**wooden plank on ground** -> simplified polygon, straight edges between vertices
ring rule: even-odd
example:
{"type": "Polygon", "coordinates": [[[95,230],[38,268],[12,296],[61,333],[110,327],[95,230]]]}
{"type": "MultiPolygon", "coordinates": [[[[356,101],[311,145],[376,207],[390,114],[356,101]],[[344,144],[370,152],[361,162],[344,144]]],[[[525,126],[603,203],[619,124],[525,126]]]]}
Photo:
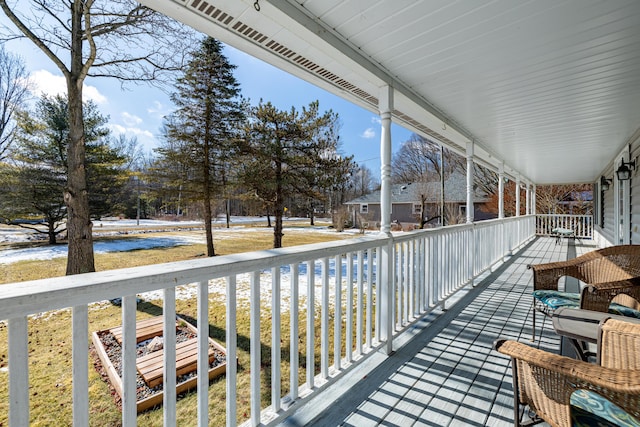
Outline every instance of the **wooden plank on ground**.
{"type": "MultiPolygon", "coordinates": [[[[142,320],[136,322],[136,341],[137,343],[159,336],[163,335],[163,320],[162,316],[156,316],[148,319],[142,320]]],[[[120,344],[122,344],[122,327],[118,326],[110,329],[109,330],[120,344]]]]}
{"type": "MultiPolygon", "coordinates": [[[[162,383],[163,377],[163,359],[164,349],[162,349],[138,358],[136,362],[136,366],[138,371],[145,381],[150,387],[154,387],[162,383]]],[[[197,338],[193,338],[176,345],[176,375],[178,376],[186,374],[197,369],[197,338]]],[[[213,349],[209,348],[209,364],[214,360],[214,354],[213,349]]]]}

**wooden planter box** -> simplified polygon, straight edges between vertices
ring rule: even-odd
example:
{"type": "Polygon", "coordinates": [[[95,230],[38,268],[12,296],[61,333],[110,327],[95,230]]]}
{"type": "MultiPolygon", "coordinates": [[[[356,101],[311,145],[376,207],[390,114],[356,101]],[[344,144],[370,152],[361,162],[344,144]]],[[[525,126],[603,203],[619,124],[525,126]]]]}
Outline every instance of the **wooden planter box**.
{"type": "MultiPolygon", "coordinates": [[[[92,339],[98,355],[112,384],[122,399],[123,392],[122,380],[107,354],[100,338],[98,334],[111,331],[116,336],[118,341],[120,341],[119,337],[115,331],[121,328],[113,328],[107,330],[97,331],[92,333],[92,339]]],[[[156,336],[162,336],[162,316],[157,317],[136,323],[136,328],[137,342],[145,341],[156,336]]],[[[141,400],[137,401],[137,412],[139,413],[163,403],[163,391],[161,390],[154,394],[141,400]]],[[[176,392],[179,394],[194,388],[197,386],[197,376],[194,376],[189,379],[180,383],[176,384],[176,392]]],[[[209,369],[209,380],[217,377],[226,372],[226,362],[209,369]]],[[[176,325],[184,326],[197,336],[197,328],[185,321],[177,317],[176,325]]],[[[215,348],[226,355],[226,349],[209,337],[209,343],[215,348]]],[[[137,375],[141,375],[138,371],[137,375]]]]}

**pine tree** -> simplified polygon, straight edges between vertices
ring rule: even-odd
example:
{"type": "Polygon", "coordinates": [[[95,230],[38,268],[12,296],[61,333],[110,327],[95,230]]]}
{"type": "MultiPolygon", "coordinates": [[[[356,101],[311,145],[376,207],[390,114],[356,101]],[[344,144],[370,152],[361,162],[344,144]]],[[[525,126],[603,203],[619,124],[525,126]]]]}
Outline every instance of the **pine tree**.
{"type": "Polygon", "coordinates": [[[338,116],[331,111],[320,114],[318,101],[311,103],[300,112],[293,108],[289,111],[280,111],[270,103],[261,103],[252,109],[250,123],[246,126],[244,139],[245,149],[240,175],[243,185],[265,204],[268,212],[272,212],[275,218],[274,233],[274,248],[282,247],[283,227],[283,216],[285,212],[285,201],[301,197],[313,200],[323,198],[323,191],[334,185],[337,177],[342,180],[345,163],[351,163],[351,158],[343,159],[337,154],[338,142],[337,130],[338,116]]]}
{"type": "MultiPolygon", "coordinates": [[[[64,231],[63,222],[68,214],[63,196],[67,183],[69,163],[67,156],[67,148],[70,142],[70,131],[67,99],[60,96],[50,97],[44,95],[38,102],[33,112],[23,111],[18,114],[17,121],[18,128],[17,145],[12,155],[13,165],[5,165],[2,171],[4,176],[2,180],[2,208],[3,216],[10,218],[36,215],[43,217],[50,243],[56,243],[56,236],[64,231]]],[[[85,140],[87,149],[85,166],[87,179],[87,192],[89,196],[89,208],[91,217],[96,218],[109,212],[118,199],[123,184],[127,176],[126,172],[120,166],[127,160],[124,154],[109,145],[109,132],[105,125],[108,119],[101,115],[92,101],[84,104],[84,118],[85,140]]]]}
{"type": "Polygon", "coordinates": [[[216,199],[223,199],[231,178],[231,165],[237,144],[239,129],[245,119],[245,105],[240,95],[239,84],[233,75],[235,68],[222,53],[221,42],[209,37],[203,40],[198,50],[194,51],[183,75],[176,81],[176,91],[171,98],[178,108],[167,120],[165,126],[165,143],[156,151],[160,156],[159,163],[177,165],[169,170],[165,170],[165,176],[170,175],[175,186],[181,186],[183,195],[193,200],[201,201],[203,206],[203,216],[206,233],[208,256],[215,256],[211,224],[213,219],[212,204],[216,199]]]}

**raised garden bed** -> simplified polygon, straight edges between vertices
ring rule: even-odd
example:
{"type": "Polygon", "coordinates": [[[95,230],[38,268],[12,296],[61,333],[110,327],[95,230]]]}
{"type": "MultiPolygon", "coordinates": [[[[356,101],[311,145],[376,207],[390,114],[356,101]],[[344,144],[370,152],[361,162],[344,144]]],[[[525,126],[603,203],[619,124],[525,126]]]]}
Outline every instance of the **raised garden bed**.
{"type": "MultiPolygon", "coordinates": [[[[136,326],[137,350],[136,360],[137,374],[137,409],[138,413],[162,404],[163,398],[162,363],[163,350],[154,348],[148,345],[152,340],[158,341],[158,337],[162,338],[162,316],[152,318],[137,322],[136,326]]],[[[176,323],[177,384],[176,389],[177,394],[183,393],[197,386],[196,351],[197,328],[178,317],[176,323]]],[[[121,327],[110,328],[92,333],[92,339],[98,357],[110,382],[121,399],[123,394],[122,380],[121,345],[121,327]]],[[[209,337],[209,380],[215,378],[226,372],[226,350],[209,337]]]]}

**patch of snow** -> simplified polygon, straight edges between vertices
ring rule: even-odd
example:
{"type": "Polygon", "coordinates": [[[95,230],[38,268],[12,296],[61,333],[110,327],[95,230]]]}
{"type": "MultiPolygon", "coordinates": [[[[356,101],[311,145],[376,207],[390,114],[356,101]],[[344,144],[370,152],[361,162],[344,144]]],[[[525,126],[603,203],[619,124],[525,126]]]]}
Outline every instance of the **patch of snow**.
{"type": "MultiPolygon", "coordinates": [[[[205,239],[203,234],[195,232],[182,232],[170,236],[154,237],[134,237],[123,239],[96,241],[94,247],[94,253],[122,252],[135,250],[159,248],[204,243],[205,239]]],[[[0,250],[0,264],[8,264],[28,260],[46,260],[54,258],[67,256],[67,244],[38,246],[32,248],[10,249],[0,250]]],[[[214,238],[218,240],[235,238],[239,233],[272,233],[271,228],[261,227],[243,227],[219,228],[214,228],[214,238]]],[[[26,242],[35,235],[41,236],[32,231],[11,227],[1,227],[0,232],[0,242],[26,242]]],[[[136,219],[130,220],[94,221],[94,232],[96,225],[105,224],[99,231],[101,235],[111,235],[105,230],[129,227],[136,227],[136,219]]],[[[195,221],[186,221],[182,222],[170,221],[140,220],[140,229],[161,226],[175,226],[201,224],[203,223],[195,221]]],[[[337,233],[334,229],[323,226],[306,227],[302,228],[285,226],[283,232],[288,233],[337,233]]],[[[233,223],[255,224],[257,222],[264,221],[266,226],[266,217],[232,217],[233,223]]],[[[360,233],[358,229],[349,229],[342,233],[356,236],[360,233]]],[[[309,220],[302,218],[290,218],[286,221],[309,220]]],[[[125,234],[116,232],[111,234],[125,234]]]]}

